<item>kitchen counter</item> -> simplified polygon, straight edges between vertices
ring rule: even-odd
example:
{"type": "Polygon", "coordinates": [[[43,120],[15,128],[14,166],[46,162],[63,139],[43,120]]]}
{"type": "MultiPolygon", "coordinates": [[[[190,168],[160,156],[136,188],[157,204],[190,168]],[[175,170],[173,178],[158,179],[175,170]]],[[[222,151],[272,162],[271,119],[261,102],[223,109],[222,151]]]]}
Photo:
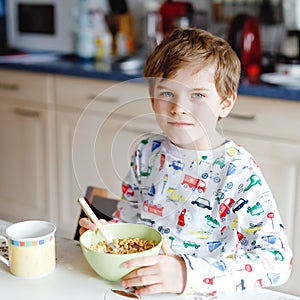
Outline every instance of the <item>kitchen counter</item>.
{"type": "MultiPolygon", "coordinates": [[[[56,251],[57,261],[55,270],[50,274],[44,277],[36,279],[24,279],[13,276],[6,265],[0,262],[1,299],[6,298],[29,300],[39,300],[42,296],[43,300],[62,299],[66,300],[83,299],[105,299],[105,293],[111,288],[120,288],[119,282],[111,282],[101,279],[92,269],[85,260],[78,242],[70,239],[56,237],[56,251]]],[[[273,291],[266,289],[259,289],[255,290],[242,292],[219,297],[206,297],[198,295],[187,296],[168,294],[161,294],[145,296],[141,299],[150,300],[162,299],[169,300],[197,300],[204,299],[237,300],[243,299],[246,300],[266,300],[300,300],[300,297],[294,296],[273,291]]],[[[4,233],[5,229],[10,223],[0,220],[0,235],[4,233]]],[[[121,297],[125,300],[127,298],[121,297]]]]}
{"type": "MultiPolygon", "coordinates": [[[[137,69],[127,69],[127,71],[122,71],[114,65],[109,63],[89,61],[85,62],[81,61],[75,57],[56,57],[58,58],[47,62],[40,61],[35,63],[26,61],[23,64],[21,60],[14,63],[8,63],[3,60],[0,60],[0,69],[7,69],[38,72],[56,74],[82,77],[87,78],[97,78],[106,80],[123,81],[135,79],[139,81],[143,82],[142,75],[142,65],[137,69]]],[[[262,83],[255,85],[241,83],[239,87],[239,94],[244,95],[282,99],[287,100],[300,101],[300,88],[289,88],[262,83]]]]}

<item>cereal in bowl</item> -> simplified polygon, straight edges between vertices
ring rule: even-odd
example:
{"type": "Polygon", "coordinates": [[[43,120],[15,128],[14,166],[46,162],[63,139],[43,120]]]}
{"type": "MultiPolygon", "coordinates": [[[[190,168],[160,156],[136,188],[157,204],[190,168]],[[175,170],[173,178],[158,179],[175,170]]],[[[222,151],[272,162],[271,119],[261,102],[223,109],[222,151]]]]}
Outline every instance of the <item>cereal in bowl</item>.
{"type": "Polygon", "coordinates": [[[114,239],[113,242],[115,248],[113,249],[108,245],[106,241],[100,241],[99,243],[95,244],[91,244],[90,249],[98,252],[110,254],[128,254],[140,252],[148,250],[156,246],[157,245],[156,241],[137,238],[125,238],[123,239],[114,239]]]}

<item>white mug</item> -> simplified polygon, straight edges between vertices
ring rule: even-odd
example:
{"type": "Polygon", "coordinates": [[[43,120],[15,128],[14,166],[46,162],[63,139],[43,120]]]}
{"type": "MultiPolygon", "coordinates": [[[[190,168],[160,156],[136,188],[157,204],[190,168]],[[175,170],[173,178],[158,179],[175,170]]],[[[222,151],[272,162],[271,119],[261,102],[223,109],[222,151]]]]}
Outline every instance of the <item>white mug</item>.
{"type": "Polygon", "coordinates": [[[45,221],[35,220],[30,220],[13,224],[6,229],[5,236],[0,235],[0,240],[4,240],[8,248],[8,254],[9,258],[0,255],[0,260],[8,266],[12,274],[19,277],[30,278],[42,277],[48,274],[54,270],[56,262],[55,247],[55,236],[56,228],[54,224],[45,221]]]}

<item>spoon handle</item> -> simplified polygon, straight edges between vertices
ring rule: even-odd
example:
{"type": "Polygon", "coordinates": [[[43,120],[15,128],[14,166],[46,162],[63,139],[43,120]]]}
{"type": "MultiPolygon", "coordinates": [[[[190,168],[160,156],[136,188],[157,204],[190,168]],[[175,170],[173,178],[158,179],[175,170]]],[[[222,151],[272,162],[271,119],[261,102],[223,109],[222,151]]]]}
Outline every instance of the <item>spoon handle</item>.
{"type": "Polygon", "coordinates": [[[99,220],[86,201],[83,197],[78,198],[78,202],[83,210],[93,223],[95,224],[106,241],[106,242],[110,243],[112,242],[112,238],[109,233],[105,231],[104,227],[99,220]]]}

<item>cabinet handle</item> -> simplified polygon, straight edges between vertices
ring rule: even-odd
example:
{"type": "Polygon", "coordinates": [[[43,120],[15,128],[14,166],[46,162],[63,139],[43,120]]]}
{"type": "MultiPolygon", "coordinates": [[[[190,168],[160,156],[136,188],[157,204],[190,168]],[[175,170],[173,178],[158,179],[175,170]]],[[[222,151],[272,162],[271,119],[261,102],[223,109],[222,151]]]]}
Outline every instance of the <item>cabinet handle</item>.
{"type": "Polygon", "coordinates": [[[231,113],[228,117],[230,118],[249,121],[255,120],[255,115],[245,115],[233,113],[231,113]]]}
{"type": "Polygon", "coordinates": [[[95,94],[89,94],[88,97],[87,97],[89,101],[94,99],[101,102],[112,103],[120,102],[119,101],[119,99],[115,97],[103,96],[99,96],[95,94]]]}
{"type": "Polygon", "coordinates": [[[14,113],[25,117],[37,118],[41,115],[40,114],[38,111],[25,109],[19,108],[15,108],[14,111],[14,113]]]}
{"type": "Polygon", "coordinates": [[[5,90],[16,91],[20,89],[20,85],[16,83],[10,83],[0,82],[0,89],[5,90]]]}

